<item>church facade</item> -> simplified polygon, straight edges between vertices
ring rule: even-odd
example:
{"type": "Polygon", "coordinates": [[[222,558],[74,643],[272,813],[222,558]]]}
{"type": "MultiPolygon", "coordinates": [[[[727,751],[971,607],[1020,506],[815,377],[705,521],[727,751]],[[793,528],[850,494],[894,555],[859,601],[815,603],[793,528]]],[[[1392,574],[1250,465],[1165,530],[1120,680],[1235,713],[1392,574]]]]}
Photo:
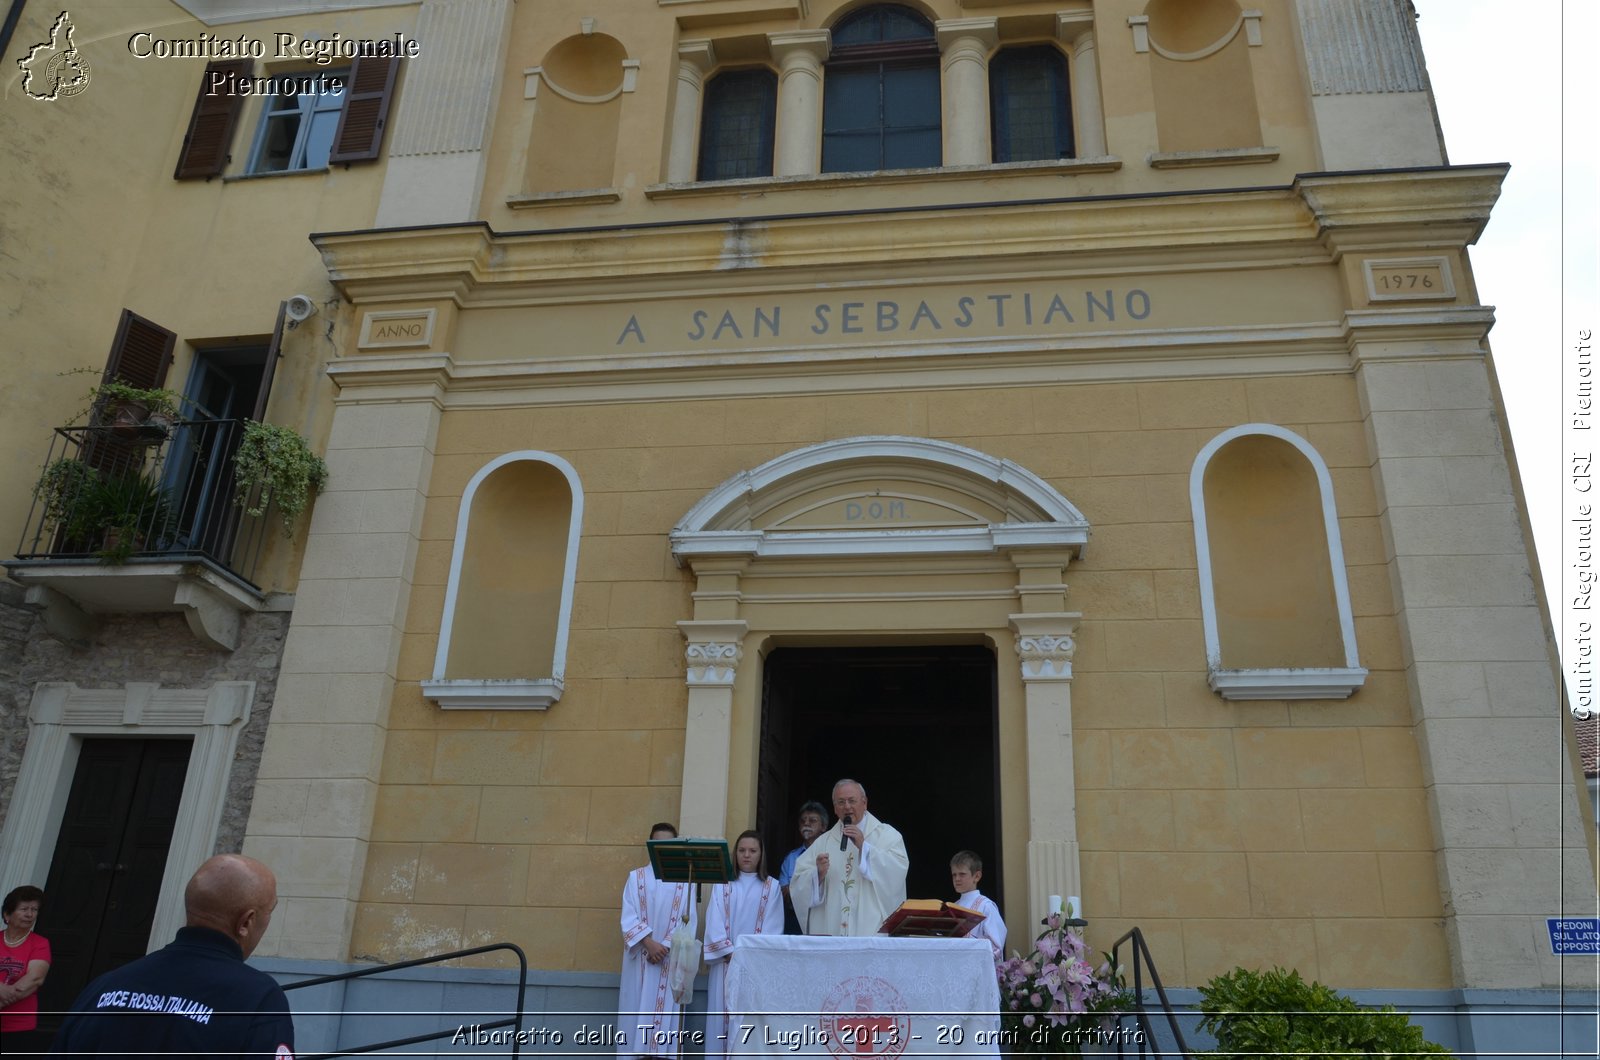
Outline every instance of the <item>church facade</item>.
{"type": "MultiPolygon", "coordinates": [[[[170,929],[182,878],[211,849],[242,849],[278,872],[281,907],[258,954],[277,964],[398,960],[508,939],[552,986],[589,984],[618,966],[617,893],[657,819],[698,837],[764,832],[771,866],[793,843],[797,807],[848,775],[907,839],[913,896],[946,894],[950,854],[977,849],[1015,940],[1030,937],[1051,895],[1078,897],[1096,950],[1140,926],[1167,985],[1192,988],[1233,967],[1282,965],[1356,996],[1460,1013],[1435,1024],[1457,1049],[1492,1053],[1550,1039],[1594,968],[1551,954],[1544,918],[1593,910],[1595,838],[1487,338],[1493,320],[1468,261],[1507,167],[1448,163],[1406,0],[933,0],[881,5],[815,0],[473,0],[275,5],[276,14],[238,22],[222,4],[146,2],[73,11],[82,90],[50,100],[8,95],[4,122],[40,166],[76,143],[120,145],[126,167],[16,182],[7,205],[32,248],[56,248],[61,230],[117,234],[10,265],[20,343],[4,353],[24,385],[5,490],[25,501],[77,394],[80,354],[151,324],[164,382],[223,420],[292,425],[327,459],[328,483],[301,524],[176,558],[151,541],[120,568],[64,554],[52,523],[7,516],[19,547],[5,596],[14,666],[3,851],[37,883],[60,870],[75,775],[108,741],[189,739],[151,933],[170,929]],[[246,93],[248,78],[299,79],[246,93]]],[[[51,39],[56,12],[29,5],[5,59],[51,39]]]]}

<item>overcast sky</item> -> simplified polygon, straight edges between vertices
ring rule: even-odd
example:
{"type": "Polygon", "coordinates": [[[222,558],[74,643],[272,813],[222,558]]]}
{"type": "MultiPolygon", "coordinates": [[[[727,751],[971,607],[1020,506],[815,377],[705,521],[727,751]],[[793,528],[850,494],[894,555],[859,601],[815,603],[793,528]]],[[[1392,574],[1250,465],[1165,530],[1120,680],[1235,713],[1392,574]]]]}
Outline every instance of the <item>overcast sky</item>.
{"type": "Polygon", "coordinates": [[[1490,341],[1504,396],[1547,591],[1571,670],[1571,644],[1580,614],[1564,607],[1573,582],[1574,540],[1563,517],[1580,497],[1567,479],[1568,453],[1600,448],[1565,428],[1575,386],[1577,330],[1595,327],[1597,303],[1598,190],[1594,129],[1600,128],[1595,62],[1586,52],[1596,39],[1596,0],[1525,0],[1514,8],[1499,0],[1414,0],[1425,53],[1451,163],[1509,162],[1512,167],[1485,233],[1471,253],[1480,299],[1497,310],[1490,341]],[[1557,48],[1565,50],[1565,63],[1557,62],[1557,48]]]}

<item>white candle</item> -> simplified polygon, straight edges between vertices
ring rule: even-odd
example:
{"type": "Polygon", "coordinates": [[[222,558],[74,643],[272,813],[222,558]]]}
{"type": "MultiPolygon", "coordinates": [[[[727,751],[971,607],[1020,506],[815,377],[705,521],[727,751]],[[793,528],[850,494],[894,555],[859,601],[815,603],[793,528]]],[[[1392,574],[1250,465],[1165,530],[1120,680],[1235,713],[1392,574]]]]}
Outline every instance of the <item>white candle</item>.
{"type": "Polygon", "coordinates": [[[1058,895],[1051,895],[1049,898],[1049,914],[1060,914],[1063,910],[1062,897],[1058,895]]]}
{"type": "Polygon", "coordinates": [[[1068,905],[1068,912],[1069,918],[1080,919],[1083,917],[1081,906],[1081,899],[1077,896],[1071,896],[1067,899],[1068,905]]]}

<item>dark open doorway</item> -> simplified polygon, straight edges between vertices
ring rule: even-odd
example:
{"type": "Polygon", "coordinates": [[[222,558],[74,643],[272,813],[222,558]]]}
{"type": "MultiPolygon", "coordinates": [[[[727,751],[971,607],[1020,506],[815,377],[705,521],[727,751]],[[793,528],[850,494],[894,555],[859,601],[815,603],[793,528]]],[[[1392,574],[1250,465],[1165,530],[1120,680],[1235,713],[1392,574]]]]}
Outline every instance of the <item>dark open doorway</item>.
{"type": "Polygon", "coordinates": [[[830,806],[831,784],[842,776],[856,778],[867,788],[871,813],[902,832],[910,860],[907,896],[952,898],[949,857],[964,847],[976,851],[985,862],[981,891],[1003,905],[998,784],[996,667],[993,651],[981,646],[930,645],[909,647],[777,648],[765,657],[757,814],[773,868],[796,843],[795,822],[799,805],[811,798],[830,806]]]}
{"type": "Polygon", "coordinates": [[[52,968],[40,992],[40,1029],[53,1032],[76,996],[94,977],[146,954],[171,840],[186,777],[192,741],[185,739],[84,739],[48,876],[38,930],[52,943],[52,968]]]}

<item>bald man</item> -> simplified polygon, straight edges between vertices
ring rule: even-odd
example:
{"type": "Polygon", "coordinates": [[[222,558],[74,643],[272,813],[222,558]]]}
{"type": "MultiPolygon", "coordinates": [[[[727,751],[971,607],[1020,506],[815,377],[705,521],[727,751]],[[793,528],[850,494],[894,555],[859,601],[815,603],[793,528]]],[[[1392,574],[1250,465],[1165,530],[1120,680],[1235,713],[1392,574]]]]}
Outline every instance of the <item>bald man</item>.
{"type": "Polygon", "coordinates": [[[264,936],[277,902],[275,876],[264,863],[238,855],[218,855],[201,864],[185,889],[186,924],[169,946],[95,979],[75,1001],[50,1051],[62,1054],[177,1054],[293,1058],[294,1030],[285,994],[270,976],[243,963],[264,936]]]}

